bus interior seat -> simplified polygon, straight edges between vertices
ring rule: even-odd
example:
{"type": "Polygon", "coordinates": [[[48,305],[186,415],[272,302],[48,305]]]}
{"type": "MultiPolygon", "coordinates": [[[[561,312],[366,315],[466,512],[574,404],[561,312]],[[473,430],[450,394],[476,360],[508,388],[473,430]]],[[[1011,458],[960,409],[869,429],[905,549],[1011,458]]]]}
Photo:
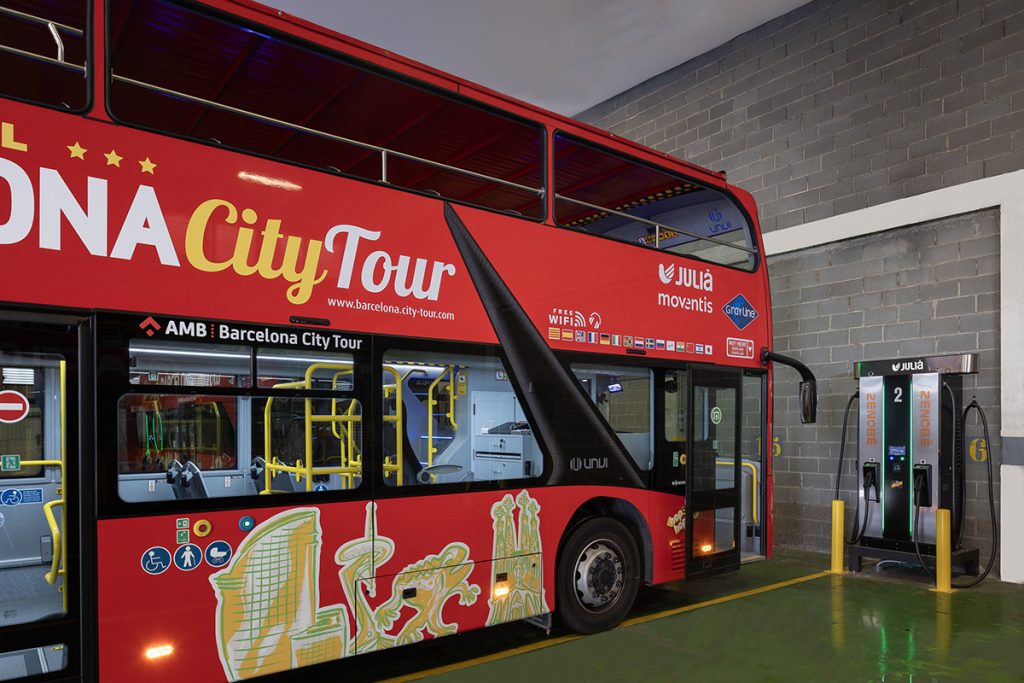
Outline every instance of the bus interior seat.
{"type": "MultiPolygon", "coordinates": [[[[293,493],[298,491],[294,477],[290,474],[286,472],[277,472],[271,479],[271,490],[276,493],[293,493]]],[[[255,489],[258,492],[264,489],[265,461],[262,457],[257,456],[253,460],[250,470],[250,476],[254,483],[255,489]]]]}
{"type": "Polygon", "coordinates": [[[183,465],[181,461],[175,460],[169,466],[167,472],[167,482],[172,485],[176,499],[185,499],[208,498],[208,491],[201,471],[192,461],[186,460],[183,465]]]}

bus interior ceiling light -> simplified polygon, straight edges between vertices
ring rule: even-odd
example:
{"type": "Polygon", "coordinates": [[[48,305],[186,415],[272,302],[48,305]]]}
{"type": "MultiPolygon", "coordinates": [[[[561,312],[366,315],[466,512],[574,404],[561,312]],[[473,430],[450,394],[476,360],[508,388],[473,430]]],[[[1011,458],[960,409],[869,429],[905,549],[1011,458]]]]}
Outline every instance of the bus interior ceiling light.
{"type": "Polygon", "coordinates": [[[3,384],[27,385],[34,384],[34,369],[30,368],[2,368],[3,384]]]}
{"type": "Polygon", "coordinates": [[[157,355],[214,358],[220,358],[242,360],[248,360],[250,356],[247,354],[183,350],[139,347],[130,349],[132,353],[157,355]]]}
{"type": "Polygon", "coordinates": [[[341,358],[300,357],[296,356],[288,356],[266,355],[258,352],[256,360],[267,361],[283,361],[318,364],[319,363],[324,363],[344,365],[353,365],[352,361],[341,358]]]}

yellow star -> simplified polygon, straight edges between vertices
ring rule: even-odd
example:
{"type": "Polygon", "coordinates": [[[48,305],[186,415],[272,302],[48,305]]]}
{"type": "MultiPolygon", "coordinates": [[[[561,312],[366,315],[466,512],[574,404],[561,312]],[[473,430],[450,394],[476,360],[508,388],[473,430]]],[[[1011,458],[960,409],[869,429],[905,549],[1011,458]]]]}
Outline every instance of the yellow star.
{"type": "Polygon", "coordinates": [[[84,160],[87,149],[81,147],[77,141],[73,146],[66,146],[70,153],[70,158],[76,158],[84,160]]]}
{"type": "Polygon", "coordinates": [[[107,165],[112,165],[120,168],[120,163],[123,157],[118,155],[114,149],[109,153],[104,154],[107,161],[107,165]]]}
{"type": "Polygon", "coordinates": [[[141,167],[141,172],[145,173],[154,174],[154,170],[158,164],[153,163],[147,156],[147,158],[138,162],[141,167]]]}

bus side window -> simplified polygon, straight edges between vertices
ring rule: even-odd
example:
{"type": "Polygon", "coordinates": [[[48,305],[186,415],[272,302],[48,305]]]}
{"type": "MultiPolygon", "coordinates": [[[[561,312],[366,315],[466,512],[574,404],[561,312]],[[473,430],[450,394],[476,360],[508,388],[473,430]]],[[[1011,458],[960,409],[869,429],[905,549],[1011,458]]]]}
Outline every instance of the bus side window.
{"type": "Polygon", "coordinates": [[[653,447],[652,372],[645,368],[580,364],[573,364],[571,368],[588,396],[608,423],[641,470],[650,470],[653,465],[653,447]]]}
{"type": "Polygon", "coordinates": [[[129,391],[118,400],[118,494],[126,502],[354,489],[362,482],[362,405],[351,393],[355,384],[353,355],[259,348],[255,352],[257,382],[252,379],[254,349],[248,346],[153,340],[131,340],[129,347],[129,391]]]}
{"type": "Polygon", "coordinates": [[[518,480],[538,477],[543,472],[543,458],[538,444],[500,359],[495,356],[471,356],[422,352],[390,351],[385,356],[382,377],[384,479],[389,486],[402,486],[487,480],[518,480]]]}

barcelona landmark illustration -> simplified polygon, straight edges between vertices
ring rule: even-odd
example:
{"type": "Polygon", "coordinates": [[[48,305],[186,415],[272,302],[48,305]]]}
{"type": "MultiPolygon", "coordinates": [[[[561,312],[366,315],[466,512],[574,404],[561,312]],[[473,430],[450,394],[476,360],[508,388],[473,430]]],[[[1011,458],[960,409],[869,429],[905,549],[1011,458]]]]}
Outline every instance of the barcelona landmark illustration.
{"type": "MultiPolygon", "coordinates": [[[[320,585],[322,533],[319,508],[297,508],[277,514],[252,529],[227,566],[210,577],[217,599],[216,628],[219,655],[227,679],[236,681],[409,643],[459,632],[459,623],[446,623],[441,615],[446,604],[455,597],[463,607],[476,604],[482,589],[468,580],[475,566],[469,546],[461,542],[449,542],[443,549],[403,568],[392,580],[390,595],[374,608],[368,600],[377,596],[376,572],[395,555],[395,542],[378,531],[375,503],[367,503],[363,536],[342,544],[334,554],[345,604],[320,606],[320,585]]],[[[492,506],[493,532],[492,592],[500,574],[509,590],[504,597],[489,599],[488,626],[548,612],[542,581],[539,503],[524,490],[514,498],[509,493],[492,506]]]]}

